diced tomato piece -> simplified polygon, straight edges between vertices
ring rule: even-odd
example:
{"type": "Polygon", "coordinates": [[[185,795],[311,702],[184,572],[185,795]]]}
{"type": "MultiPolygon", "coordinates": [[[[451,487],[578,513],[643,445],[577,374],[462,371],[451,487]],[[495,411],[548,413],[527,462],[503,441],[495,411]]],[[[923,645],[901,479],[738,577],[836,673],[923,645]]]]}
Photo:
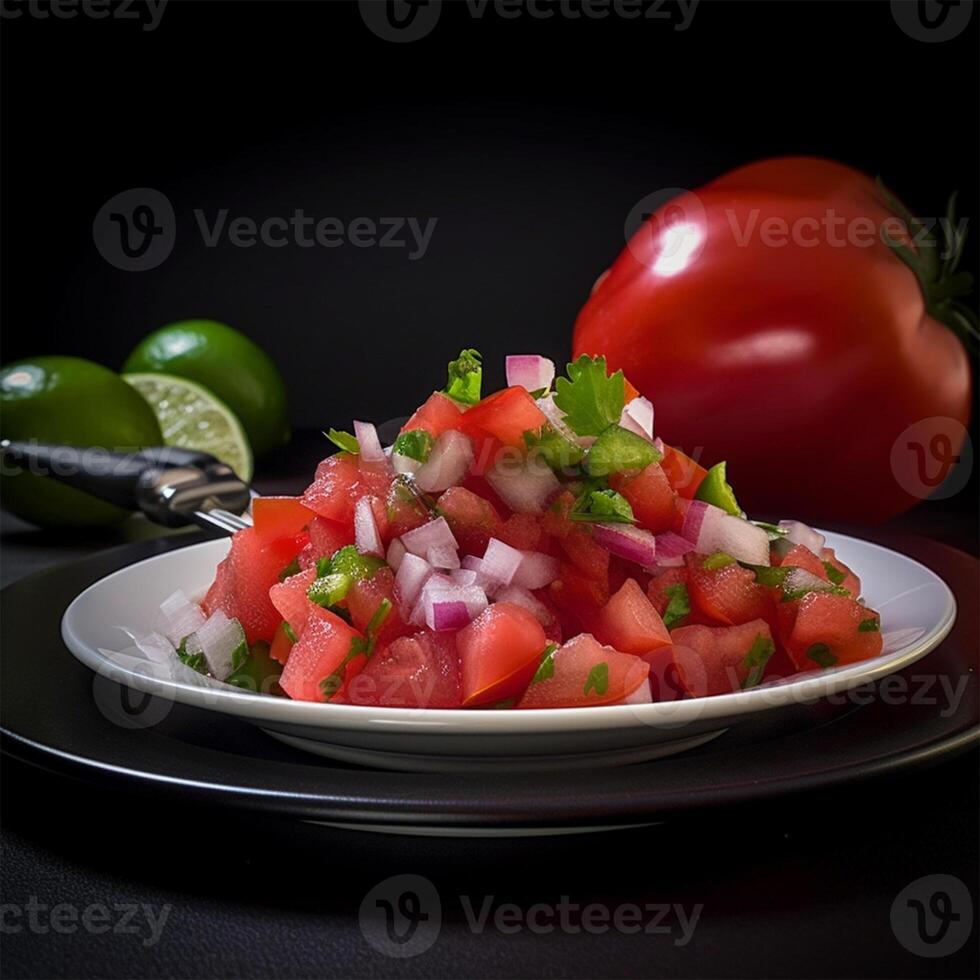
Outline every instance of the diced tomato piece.
{"type": "Polygon", "coordinates": [[[324,460],[318,465],[314,482],[307,488],[301,499],[304,505],[322,517],[346,525],[352,525],[354,506],[359,499],[365,495],[386,496],[391,480],[385,464],[368,464],[359,462],[358,458],[345,453],[339,453],[324,460]]]}
{"type": "Polygon", "coordinates": [[[610,486],[624,496],[629,503],[639,524],[656,534],[670,530],[675,526],[677,515],[677,495],[660,465],[653,463],[638,472],[615,473],[610,476],[610,486]]]}
{"type": "Polygon", "coordinates": [[[803,545],[794,545],[784,554],[780,556],[777,551],[773,556],[773,564],[777,566],[799,567],[825,581],[829,581],[826,570],[820,558],[803,545]]]}
{"type": "Polygon", "coordinates": [[[705,567],[706,556],[689,553],[684,557],[688,574],[688,588],[692,606],[710,622],[722,625],[737,625],[758,619],[773,620],[773,599],[768,589],[756,581],[754,572],[734,562],[720,568],[710,569],[705,567]]]}
{"type": "Polygon", "coordinates": [[[524,432],[539,430],[547,420],[527,390],[518,386],[503,389],[488,396],[465,413],[463,419],[464,431],[472,435],[489,434],[506,446],[525,447],[524,432]]]}
{"type": "Polygon", "coordinates": [[[641,655],[671,644],[671,637],[658,613],[638,583],[629,578],[609,600],[597,616],[595,630],[598,639],[618,651],[635,655],[641,655]]]}
{"type": "Polygon", "coordinates": [[[740,690],[749,678],[754,666],[745,659],[758,641],[772,643],[772,636],[768,623],[760,619],[737,626],[713,627],[698,625],[685,626],[672,631],[673,659],[680,680],[689,694],[695,697],[723,694],[740,690]]]}
{"type": "Polygon", "coordinates": [[[628,378],[624,378],[625,399],[625,403],[628,403],[640,395],[639,390],[630,382],[628,378]]]}
{"type": "Polygon", "coordinates": [[[579,634],[553,653],[551,675],[532,682],[518,704],[518,708],[554,708],[612,704],[623,701],[647,681],[650,667],[643,659],[601,645],[595,638],[587,634],[579,634]]]}
{"type": "Polygon", "coordinates": [[[297,636],[301,634],[312,611],[315,604],[307,598],[307,593],[317,574],[315,568],[310,568],[272,585],[269,591],[270,599],[281,620],[285,620],[297,636]]]}
{"type": "Polygon", "coordinates": [[[321,687],[322,682],[335,673],[348,681],[364,666],[365,656],[359,655],[345,665],[344,662],[351,650],[352,641],[360,635],[339,617],[316,606],[317,612],[311,616],[290,653],[279,682],[284,691],[293,699],[311,701],[325,701],[330,699],[321,687]]]}
{"type": "Polygon", "coordinates": [[[309,528],[311,550],[317,558],[330,557],[341,548],[354,542],[354,535],[351,527],[316,516],[311,522],[309,528]]]}
{"type": "Polygon", "coordinates": [[[652,701],[656,702],[681,700],[690,696],[684,684],[681,680],[673,656],[673,646],[657,649],[643,656],[643,660],[650,665],[649,682],[652,701]]]}
{"type": "Polygon", "coordinates": [[[421,429],[429,433],[434,439],[449,430],[461,428],[463,413],[459,405],[446,395],[440,392],[434,392],[400,429],[401,433],[421,429]]]}
{"type": "Polygon", "coordinates": [[[386,648],[375,653],[362,672],[349,682],[337,699],[352,704],[415,708],[457,708],[463,706],[459,667],[453,635],[448,633],[419,633],[413,636],[398,638],[386,648]]]}
{"type": "Polygon", "coordinates": [[[498,602],[491,605],[476,619],[457,634],[457,648],[461,664],[463,704],[469,706],[492,703],[520,697],[534,673],[547,642],[542,626],[530,612],[512,603],[498,602]]]}
{"type": "MultiPolygon", "coordinates": [[[[494,467],[498,462],[511,458],[515,451],[515,447],[508,447],[493,435],[482,431],[474,431],[466,430],[473,443],[474,460],[470,468],[471,477],[483,478],[487,471],[494,467]]],[[[493,496],[487,498],[493,500],[493,496]]]]}
{"type": "Polygon", "coordinates": [[[301,498],[286,496],[255,497],[252,503],[253,525],[258,536],[264,541],[272,541],[280,538],[296,536],[306,528],[316,515],[302,503],[301,498]]]}
{"type": "Polygon", "coordinates": [[[386,514],[389,537],[395,538],[428,522],[432,516],[430,509],[410,491],[406,485],[398,481],[393,481],[386,497],[386,514]]]}
{"type": "Polygon", "coordinates": [[[387,510],[385,500],[377,496],[371,495],[369,499],[372,512],[378,532],[383,544],[386,545],[392,540],[390,525],[387,515],[387,510]]]}
{"type": "Polygon", "coordinates": [[[585,575],[600,583],[603,592],[608,594],[609,588],[608,578],[610,555],[607,550],[595,542],[588,528],[569,519],[568,515],[574,503],[574,497],[566,490],[545,513],[542,518],[542,528],[556,538],[562,550],[571,562],[585,575]]]}
{"type": "MultiPolygon", "coordinates": [[[[668,567],[651,579],[647,590],[648,597],[656,610],[663,617],[671,599],[668,590],[677,585],[687,587],[688,575],[686,566],[668,567]]],[[[685,617],[674,624],[675,628],[685,625],[689,622],[689,617],[685,617]]]]}
{"type": "Polygon", "coordinates": [[[471,555],[483,556],[490,537],[497,536],[502,523],[499,515],[492,504],[466,488],[459,486],[450,488],[439,496],[437,506],[449,525],[462,551],[471,555]]]}
{"type": "Polygon", "coordinates": [[[861,594],[861,583],[859,578],[850,567],[838,559],[833,548],[824,548],[821,552],[821,560],[829,563],[840,573],[836,578],[843,574],[843,580],[835,583],[850,593],[853,598],[857,599],[861,594]]]}
{"type": "Polygon", "coordinates": [[[235,617],[234,594],[234,576],[230,555],[217,565],[215,577],[202,603],[202,609],[207,616],[211,616],[215,611],[219,610],[229,617],[235,617]]]}
{"type": "Polygon", "coordinates": [[[610,594],[614,593],[620,589],[627,580],[635,579],[645,593],[650,582],[650,574],[642,569],[635,563],[611,554],[609,564],[608,576],[609,590],[610,594]]]}
{"type": "Polygon", "coordinates": [[[414,627],[406,626],[400,616],[394,590],[394,574],[390,568],[384,567],[377,570],[372,577],[359,580],[351,585],[346,598],[347,607],[350,613],[353,624],[359,631],[365,631],[372,618],[378,610],[382,600],[387,599],[391,604],[391,609],[381,628],[376,635],[378,647],[386,645],[397,637],[413,631],[414,627]]]}
{"type": "Polygon", "coordinates": [[[809,670],[858,662],[878,656],[883,646],[878,614],[849,597],[826,592],[810,592],[798,600],[798,610],[786,647],[798,670],[809,670]],[[865,622],[872,625],[862,627],[865,622]]]}
{"type": "Polygon", "coordinates": [[[665,455],[659,464],[665,473],[670,484],[680,496],[689,499],[693,499],[701,482],[707,474],[707,470],[678,449],[665,445],[665,455]]]}
{"type": "Polygon", "coordinates": [[[544,535],[539,517],[531,514],[512,514],[495,533],[497,538],[512,547],[525,551],[541,551],[544,544],[544,535]]]}
{"type": "Polygon", "coordinates": [[[270,641],[281,618],[268,596],[272,585],[277,583],[281,572],[296,557],[298,544],[296,538],[286,538],[267,543],[262,541],[253,527],[235,533],[232,539],[231,551],[216,573],[216,579],[205,599],[204,608],[208,614],[219,608],[227,615],[239,619],[250,645],[261,640],[270,641]]]}
{"type": "Polygon", "coordinates": [[[286,623],[282,622],[277,628],[270,646],[269,654],[270,658],[284,665],[287,661],[290,652],[294,644],[293,640],[286,631],[286,623]]]}
{"type": "Polygon", "coordinates": [[[595,618],[602,606],[608,601],[609,593],[603,584],[584,574],[571,564],[562,562],[559,577],[548,588],[548,594],[558,612],[563,633],[568,636],[583,631],[590,631],[594,628],[595,618]]]}

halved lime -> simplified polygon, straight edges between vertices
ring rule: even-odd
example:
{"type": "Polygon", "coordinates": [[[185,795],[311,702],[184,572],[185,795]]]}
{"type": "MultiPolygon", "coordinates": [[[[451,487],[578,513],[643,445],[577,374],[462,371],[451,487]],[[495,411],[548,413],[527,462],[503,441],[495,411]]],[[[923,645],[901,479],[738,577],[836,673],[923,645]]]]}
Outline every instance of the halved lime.
{"type": "Polygon", "coordinates": [[[187,379],[161,373],[129,373],[122,375],[123,379],[135,388],[147,401],[157,416],[165,444],[207,452],[231,466],[241,480],[249,482],[253,474],[253,460],[249,442],[242,424],[230,409],[212,393],[205,388],[187,379]]]}

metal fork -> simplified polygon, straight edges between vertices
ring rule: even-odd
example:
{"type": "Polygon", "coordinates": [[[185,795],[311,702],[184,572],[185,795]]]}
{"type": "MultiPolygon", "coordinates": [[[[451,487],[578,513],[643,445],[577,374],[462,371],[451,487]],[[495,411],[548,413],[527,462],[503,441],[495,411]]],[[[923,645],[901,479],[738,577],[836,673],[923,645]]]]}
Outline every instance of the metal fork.
{"type": "Polygon", "coordinates": [[[140,511],[157,524],[174,527],[193,523],[218,536],[230,535],[251,526],[251,517],[246,513],[255,495],[230,467],[209,454],[175,447],[158,447],[127,453],[43,443],[1,440],[0,458],[6,474],[19,469],[48,477],[130,511],[140,511]]]}

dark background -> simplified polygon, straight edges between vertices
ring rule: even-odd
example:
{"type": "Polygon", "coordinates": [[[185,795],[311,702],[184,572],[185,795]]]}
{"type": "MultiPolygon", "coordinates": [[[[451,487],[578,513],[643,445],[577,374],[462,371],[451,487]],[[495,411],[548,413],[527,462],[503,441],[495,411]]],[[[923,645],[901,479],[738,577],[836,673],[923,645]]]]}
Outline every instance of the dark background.
{"type": "MultiPolygon", "coordinates": [[[[496,387],[505,352],[532,348],[562,359],[590,284],[623,247],[626,216],[642,197],[665,187],[694,187],[741,162],[786,152],[827,155],[880,175],[920,215],[941,213],[950,189],[961,189],[961,212],[975,221],[978,160],[977,13],[963,35],[940,45],[917,42],[898,29],[888,2],[702,2],[686,32],[659,21],[469,18],[463,4],[447,1],[434,32],[411,45],[386,43],[367,30],[355,3],[170,1],[157,30],[145,33],[134,20],[0,19],[3,138],[1,359],[69,352],[117,366],[145,332],[175,318],[210,315],[244,330],[270,352],[284,371],[297,427],[344,423],[352,408],[378,420],[403,413],[442,380],[442,365],[464,344],[482,348],[496,387]],[[302,209],[314,218],[396,215],[439,219],[425,258],[409,262],[404,249],[203,246],[193,209],[264,219],[302,209]],[[109,197],[134,186],[157,188],[174,203],[177,247],[160,268],[124,273],[104,261],[93,244],[92,219],[109,197]]],[[[512,843],[386,839],[143,804],[4,764],[3,891],[6,900],[175,903],[175,927],[156,951],[84,937],[7,937],[6,976],[267,975],[967,976],[976,974],[976,948],[965,947],[954,961],[911,958],[896,944],[887,925],[888,905],[901,887],[921,874],[956,873],[977,892],[976,753],[934,769],[693,823],[614,835],[512,843]],[[450,893],[490,893],[527,904],[543,889],[588,900],[708,902],[712,921],[690,955],[655,941],[471,937],[457,930],[431,959],[383,962],[368,952],[354,922],[359,897],[381,877],[406,870],[428,874],[450,893]]],[[[906,525],[975,551],[975,496],[917,508],[906,525]]],[[[5,579],[94,547],[19,530],[4,537],[5,579]]],[[[296,480],[313,457],[289,465],[296,480]]],[[[273,460],[265,476],[285,477],[273,460]]]]}
{"type": "Polygon", "coordinates": [[[626,216],[643,196],[667,187],[694,187],[741,163],[771,155],[807,153],[837,158],[883,178],[920,215],[942,214],[950,190],[961,189],[960,213],[975,217],[978,158],[976,50],[980,16],[955,40],[930,45],[910,38],[895,24],[889,2],[700,2],[687,31],[657,20],[471,17],[462,0],[447,0],[435,30],[415,43],[389,44],[368,31],[356,5],[343,2],[169,2],[155,32],[128,20],[3,20],[3,361],[38,353],[74,353],[117,367],[146,331],[176,318],[208,315],[247,332],[273,355],[285,374],[297,426],[344,424],[354,403],[366,418],[401,416],[442,380],[443,362],[469,344],[484,351],[496,387],[507,351],[531,349],[565,358],[573,321],[595,278],[623,248],[626,216]],[[301,209],[313,217],[437,217],[430,248],[420,260],[390,248],[204,245],[192,212],[197,208],[260,220],[301,209]],[[174,202],[177,246],[161,267],[140,273],[118,271],[93,246],[92,219],[109,197],[133,187],[157,188],[174,202]]]}

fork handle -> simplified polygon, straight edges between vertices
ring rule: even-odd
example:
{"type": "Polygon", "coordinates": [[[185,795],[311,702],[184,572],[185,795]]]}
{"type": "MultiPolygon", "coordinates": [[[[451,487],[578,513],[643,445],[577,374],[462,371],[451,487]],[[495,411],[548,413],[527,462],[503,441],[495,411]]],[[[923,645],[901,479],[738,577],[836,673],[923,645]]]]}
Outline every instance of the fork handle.
{"type": "Polygon", "coordinates": [[[24,441],[1,440],[0,445],[0,460],[5,470],[12,466],[18,466],[36,474],[46,476],[127,510],[140,511],[145,493],[167,470],[183,467],[190,467],[205,470],[220,464],[214,457],[206,453],[174,447],[152,447],[132,453],[111,452],[106,450],[24,441]]]}

